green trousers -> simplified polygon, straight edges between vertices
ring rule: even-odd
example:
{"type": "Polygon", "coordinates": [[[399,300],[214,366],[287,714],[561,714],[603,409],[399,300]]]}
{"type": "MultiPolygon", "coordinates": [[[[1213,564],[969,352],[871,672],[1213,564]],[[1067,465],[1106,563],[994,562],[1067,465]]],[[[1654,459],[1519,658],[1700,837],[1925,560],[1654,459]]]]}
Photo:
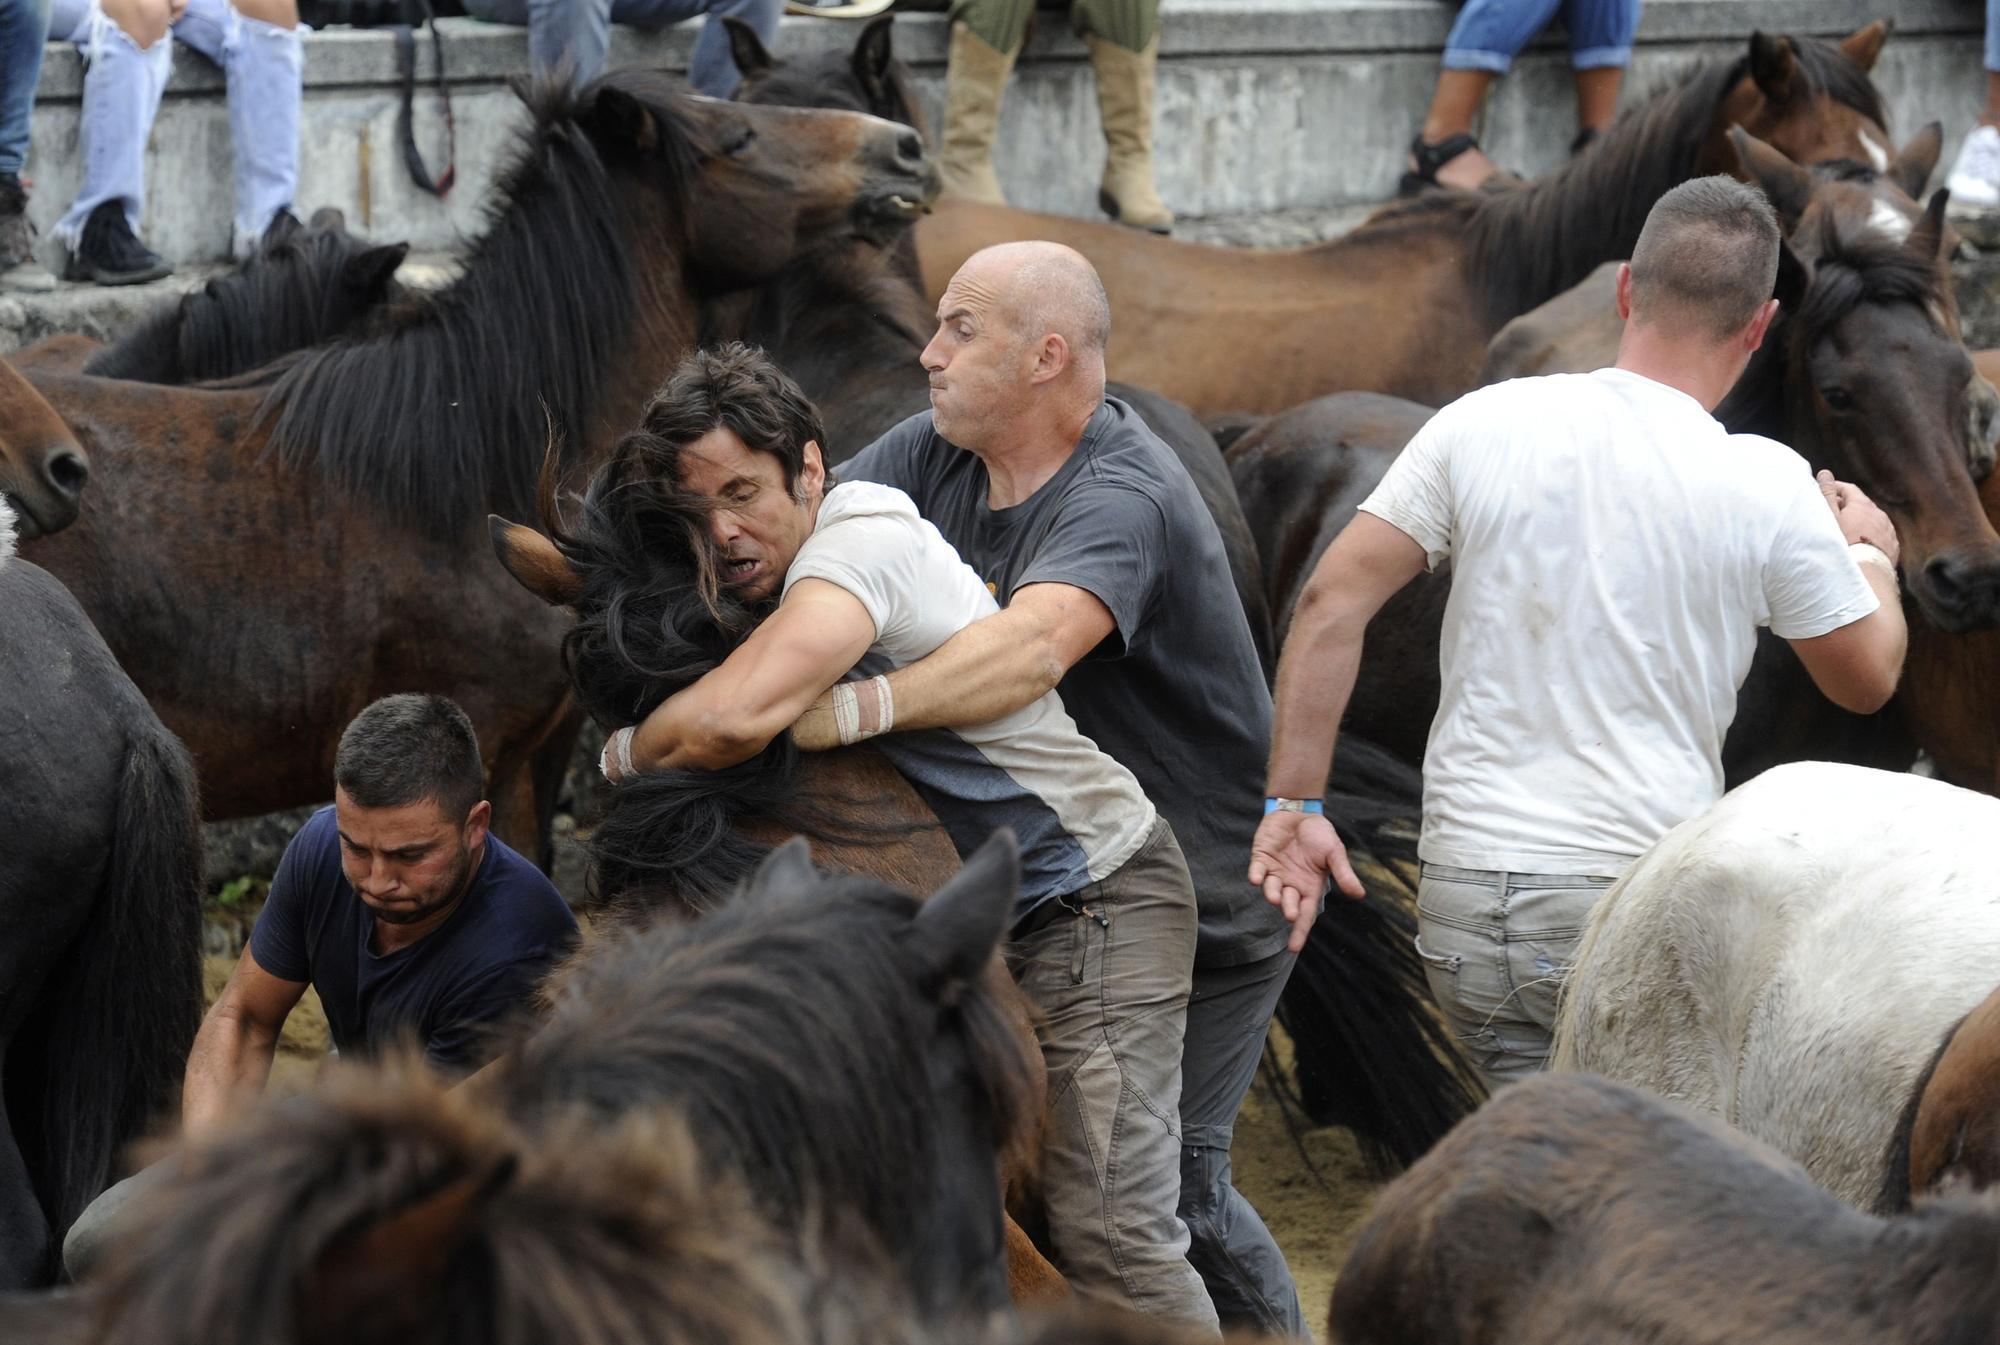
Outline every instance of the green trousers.
{"type": "MultiPolygon", "coordinates": [[[[1071,0],[1071,23],[1080,36],[1093,35],[1133,52],[1143,51],[1152,41],[1157,30],[1159,0],[1071,0]]],[[[962,21],[987,45],[1004,54],[1019,50],[1036,0],[951,0],[950,15],[953,21],[962,21]]]]}

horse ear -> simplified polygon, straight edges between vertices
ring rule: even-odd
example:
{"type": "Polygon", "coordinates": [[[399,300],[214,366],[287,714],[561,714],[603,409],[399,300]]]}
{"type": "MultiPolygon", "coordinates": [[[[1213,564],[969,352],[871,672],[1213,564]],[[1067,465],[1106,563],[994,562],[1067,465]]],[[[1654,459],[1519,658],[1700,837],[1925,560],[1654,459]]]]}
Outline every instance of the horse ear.
{"type": "Polygon", "coordinates": [[[1781,105],[1791,101],[1796,74],[1796,58],[1790,39],[1782,36],[1773,37],[1757,30],[1750,39],[1750,71],[1753,81],[1771,103],[1781,105]]]}
{"type": "Polygon", "coordinates": [[[410,246],[408,241],[371,247],[351,256],[343,266],[343,282],[354,294],[372,295],[382,292],[406,257],[410,246]]]}
{"type": "Polygon", "coordinates": [[[1737,155],[1741,176],[1762,188],[1788,230],[1796,225],[1811,200],[1813,185],[1810,173],[1793,162],[1780,151],[1744,131],[1740,125],[1732,125],[1728,132],[1728,138],[1737,155]]]}
{"type": "Polygon", "coordinates": [[[308,222],[309,230],[313,232],[345,232],[345,215],[339,208],[334,206],[323,206],[313,211],[308,222]]]}
{"type": "Polygon", "coordinates": [[[533,529],[509,522],[496,515],[489,515],[489,533],[497,556],[504,567],[529,591],[553,606],[569,606],[581,597],[584,585],[581,575],[549,538],[533,529]]]}
{"type": "Polygon", "coordinates": [[[812,863],[809,844],[803,836],[795,836],[773,851],[760,862],[746,886],[748,890],[761,890],[774,887],[799,887],[810,886],[820,881],[820,876],[812,863]]]}
{"type": "Polygon", "coordinates": [[[327,1248],[309,1274],[305,1297],[311,1311],[330,1321],[380,1320],[386,1312],[395,1321],[410,1321],[433,1296],[479,1207],[512,1178],[516,1164],[510,1155],[480,1172],[471,1173],[384,1219],[352,1232],[327,1248]]]}
{"type": "Polygon", "coordinates": [[[304,226],[290,210],[283,210],[273,217],[261,240],[262,246],[267,249],[290,240],[299,234],[304,226]]]}
{"type": "Polygon", "coordinates": [[[1913,199],[1921,198],[1941,154],[1942,138],[1941,123],[1934,120],[1919,131],[1900,152],[1886,174],[1913,199]]]}
{"type": "Polygon", "coordinates": [[[1842,51],[1864,72],[1871,71],[1883,47],[1894,28],[1893,18],[1884,18],[1870,24],[1850,35],[1839,44],[1842,51]]]}
{"type": "Polygon", "coordinates": [[[1811,283],[1811,269],[1784,238],[1779,240],[1779,255],[1773,293],[1780,305],[1780,318],[1799,312],[1811,283]]]}
{"type": "Polygon", "coordinates": [[[613,86],[600,86],[591,105],[579,113],[578,119],[594,139],[617,143],[640,153],[649,154],[657,150],[661,141],[660,127],[651,109],[631,94],[613,86]]]}
{"type": "Polygon", "coordinates": [[[722,21],[727,32],[732,58],[743,81],[769,72],[776,63],[758,34],[748,23],[734,17],[724,17],[722,21]]]}
{"type": "Polygon", "coordinates": [[[892,11],[871,21],[860,35],[851,58],[852,72],[865,93],[868,104],[878,115],[886,115],[893,101],[891,70],[895,58],[892,40],[894,15],[892,11]]]}
{"type": "Polygon", "coordinates": [[[1906,247],[1925,261],[1934,263],[1943,249],[1946,238],[1945,213],[1949,198],[1949,190],[1941,187],[1930,199],[1923,216],[1912,230],[1906,241],[1906,247]]]}
{"type": "Polygon", "coordinates": [[[1010,828],[997,829],[952,879],[920,908],[914,926],[923,958],[939,986],[967,983],[982,973],[1009,925],[1020,887],[1019,847],[1010,828]]]}

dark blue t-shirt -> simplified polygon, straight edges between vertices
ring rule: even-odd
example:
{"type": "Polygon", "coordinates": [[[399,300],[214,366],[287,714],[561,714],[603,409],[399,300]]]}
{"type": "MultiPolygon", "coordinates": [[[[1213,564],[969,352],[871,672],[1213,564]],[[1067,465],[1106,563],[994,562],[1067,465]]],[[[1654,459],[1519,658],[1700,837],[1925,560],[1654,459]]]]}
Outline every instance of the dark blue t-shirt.
{"type": "Polygon", "coordinates": [[[573,946],[578,928],[566,904],[542,872],[490,834],[467,894],[447,923],[413,944],[383,955],[372,951],[374,917],[343,874],[334,809],[330,806],[315,813],[286,849],[249,945],[256,961],[268,974],[289,981],[310,981],[320,996],[335,1047],[344,1056],[371,1057],[400,1042],[419,1042],[431,1063],[450,1072],[467,1072],[485,1062],[491,1026],[528,1004],[538,981],[573,946]]]}

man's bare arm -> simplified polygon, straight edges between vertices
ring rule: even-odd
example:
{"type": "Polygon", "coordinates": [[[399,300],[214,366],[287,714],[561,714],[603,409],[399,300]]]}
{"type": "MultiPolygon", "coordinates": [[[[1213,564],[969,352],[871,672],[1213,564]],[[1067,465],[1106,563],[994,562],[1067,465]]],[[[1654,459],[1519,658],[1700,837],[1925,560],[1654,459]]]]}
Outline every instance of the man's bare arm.
{"type": "MultiPolygon", "coordinates": [[[[1425,552],[1417,542],[1385,520],[1360,512],[1324,552],[1301,594],[1279,662],[1271,754],[1267,774],[1267,796],[1315,800],[1325,794],[1339,725],[1356,680],[1366,627],[1386,601],[1424,569],[1425,552]]],[[[1330,878],[1349,896],[1363,893],[1332,825],[1320,815],[1275,811],[1264,818],[1253,843],[1248,878],[1292,922],[1291,951],[1300,951],[1316,914],[1325,882],[1330,878]]]]}
{"type": "MultiPolygon", "coordinates": [[[[1052,582],[1027,585],[1016,592],[1005,609],[966,626],[928,656],[888,674],[896,730],[963,726],[988,723],[1020,709],[1054,688],[1071,667],[1112,633],[1116,624],[1110,611],[1094,593],[1076,586],[1052,582]]],[[[839,745],[829,701],[821,696],[793,727],[794,738],[803,749],[822,750],[839,745]]]]}
{"type": "Polygon", "coordinates": [[[874,623],[861,601],[834,583],[809,577],[796,583],[779,607],[716,668],[657,707],[636,730],[630,745],[633,764],[641,772],[666,768],[719,769],[749,759],[788,727],[860,660],[877,637],[874,623]]]}
{"type": "Polygon", "coordinates": [[[1893,695],[1898,684],[1907,648],[1907,626],[1895,577],[1871,564],[1861,569],[1880,603],[1875,612],[1819,637],[1789,640],[1818,689],[1837,705],[1855,714],[1869,714],[1881,709],[1893,695]]]}
{"type": "Polygon", "coordinates": [[[262,969],[247,946],[222,994],[206,1014],[191,1049],[184,1078],[182,1120],[184,1133],[192,1135],[211,1128],[260,1095],[267,1083],[282,1025],[302,996],[308,983],[283,980],[262,969]]]}

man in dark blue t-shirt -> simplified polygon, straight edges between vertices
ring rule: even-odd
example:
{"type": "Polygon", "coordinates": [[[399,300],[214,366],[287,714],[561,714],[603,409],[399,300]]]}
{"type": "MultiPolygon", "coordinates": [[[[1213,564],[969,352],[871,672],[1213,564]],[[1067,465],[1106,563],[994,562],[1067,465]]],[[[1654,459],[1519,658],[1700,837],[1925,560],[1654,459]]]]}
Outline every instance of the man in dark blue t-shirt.
{"type": "MultiPolygon", "coordinates": [[[[574,944],[578,928],[565,902],[539,870],[488,832],[491,805],[482,798],[484,773],[473,726],[458,705],[441,696],[404,694],[368,705],[343,733],[335,760],[335,804],[316,813],[287,848],[251,939],[219,1000],[209,1009],[191,1050],[183,1089],[183,1131],[198,1134],[254,1101],[267,1083],[281,1029],[309,983],[320,994],[334,1046],[345,1057],[367,1057],[402,1043],[420,1047],[431,1065],[448,1074],[467,1074],[491,1057],[496,1025],[527,1008],[540,979],[574,944]]],[[[85,1209],[65,1239],[64,1263],[73,1278],[95,1260],[119,1209],[162,1171],[151,1167],[112,1187],[85,1209]]]]}
{"type": "Polygon", "coordinates": [[[483,771],[471,723],[455,704],[440,696],[398,695],[369,705],[344,732],[336,759],[334,805],[315,814],[286,850],[250,942],[224,992],[208,1013],[190,1054],[183,1097],[183,1127],[195,1131],[262,1090],[283,1023],[310,983],[320,996],[335,1048],[344,1056],[370,1056],[402,1041],[421,1047],[431,1064],[449,1073],[466,1073],[488,1059],[493,1025],[527,1006],[539,980],[574,941],[577,927],[565,903],[542,872],[489,833],[490,804],[482,798],[483,771]]]}

